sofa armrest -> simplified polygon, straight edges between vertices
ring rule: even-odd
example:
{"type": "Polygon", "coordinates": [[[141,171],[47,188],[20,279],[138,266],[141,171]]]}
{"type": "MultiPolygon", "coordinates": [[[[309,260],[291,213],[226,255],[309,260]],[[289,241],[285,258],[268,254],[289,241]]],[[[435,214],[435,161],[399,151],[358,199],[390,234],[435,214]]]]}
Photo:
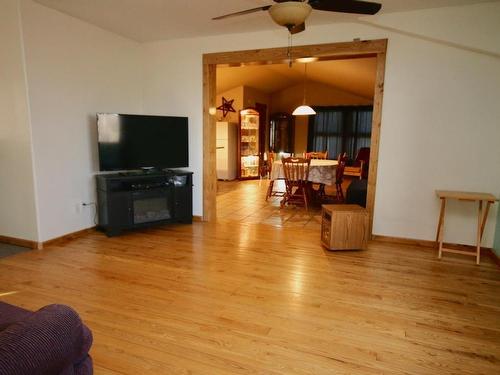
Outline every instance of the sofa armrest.
{"type": "Polygon", "coordinates": [[[92,340],[90,332],[83,324],[77,313],[69,307],[64,305],[49,305],[39,310],[29,317],[13,324],[0,332],[0,373],[20,375],[29,374],[50,374],[73,373],[73,368],[87,359],[92,340]]]}

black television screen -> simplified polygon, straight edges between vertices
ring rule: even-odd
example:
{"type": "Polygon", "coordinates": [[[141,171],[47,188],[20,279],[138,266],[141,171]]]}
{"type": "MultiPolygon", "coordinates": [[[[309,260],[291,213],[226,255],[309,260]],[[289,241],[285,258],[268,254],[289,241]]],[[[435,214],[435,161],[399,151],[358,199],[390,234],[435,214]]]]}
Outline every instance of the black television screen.
{"type": "Polygon", "coordinates": [[[188,167],[188,117],[182,117],[117,114],[97,114],[99,162],[101,171],[126,170],[152,167],[159,168],[188,167]]]}

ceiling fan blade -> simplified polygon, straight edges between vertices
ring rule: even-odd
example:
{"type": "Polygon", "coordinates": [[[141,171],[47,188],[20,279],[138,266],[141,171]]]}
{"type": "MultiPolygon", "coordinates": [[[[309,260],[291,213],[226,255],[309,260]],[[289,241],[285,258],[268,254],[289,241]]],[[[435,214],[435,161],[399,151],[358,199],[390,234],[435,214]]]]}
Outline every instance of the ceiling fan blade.
{"type": "Polygon", "coordinates": [[[382,5],[378,3],[370,2],[366,1],[350,0],[309,0],[309,4],[312,8],[317,10],[338,12],[359,14],[363,14],[372,15],[377,13],[381,9],[382,5]]]}
{"type": "Polygon", "coordinates": [[[296,34],[301,32],[305,30],[305,23],[304,23],[297,25],[290,28],[289,27],[289,32],[292,34],[296,34]]]}
{"type": "Polygon", "coordinates": [[[250,9],[242,11],[236,12],[213,18],[211,19],[214,20],[219,20],[231,17],[243,15],[252,13],[260,11],[266,11],[272,6],[268,5],[270,6],[264,6],[250,9]]]}

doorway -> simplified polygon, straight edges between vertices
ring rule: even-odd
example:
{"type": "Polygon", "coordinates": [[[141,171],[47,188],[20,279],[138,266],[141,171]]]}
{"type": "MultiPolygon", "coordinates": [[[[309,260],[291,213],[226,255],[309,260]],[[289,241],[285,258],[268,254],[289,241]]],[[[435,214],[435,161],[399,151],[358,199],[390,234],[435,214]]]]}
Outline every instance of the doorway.
{"type": "MultiPolygon", "coordinates": [[[[203,221],[214,221],[216,217],[216,203],[217,181],[215,165],[216,161],[216,145],[215,118],[210,113],[215,108],[216,100],[216,66],[236,66],[244,64],[263,64],[281,63],[287,59],[287,48],[272,48],[268,49],[205,54],[203,58],[203,110],[204,114],[203,121],[204,130],[203,199],[203,221]]],[[[320,58],[337,59],[346,59],[358,57],[376,57],[377,64],[374,94],[370,159],[368,179],[367,208],[370,214],[370,232],[372,228],[378,158],[378,154],[381,120],[381,114],[384,80],[387,39],[382,40],[360,41],[294,47],[294,55],[320,58]]]]}

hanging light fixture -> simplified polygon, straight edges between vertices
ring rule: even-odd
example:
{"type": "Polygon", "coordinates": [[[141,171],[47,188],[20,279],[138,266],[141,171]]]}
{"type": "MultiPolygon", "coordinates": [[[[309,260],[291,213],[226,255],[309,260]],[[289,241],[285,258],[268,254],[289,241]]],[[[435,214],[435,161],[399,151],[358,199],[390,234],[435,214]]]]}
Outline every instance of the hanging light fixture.
{"type": "Polygon", "coordinates": [[[306,92],[307,70],[307,64],[308,63],[304,64],[304,78],[303,89],[304,87],[303,94],[303,104],[299,106],[293,111],[292,115],[296,116],[315,115],[316,113],[313,108],[309,107],[311,106],[306,105],[306,92]]]}

